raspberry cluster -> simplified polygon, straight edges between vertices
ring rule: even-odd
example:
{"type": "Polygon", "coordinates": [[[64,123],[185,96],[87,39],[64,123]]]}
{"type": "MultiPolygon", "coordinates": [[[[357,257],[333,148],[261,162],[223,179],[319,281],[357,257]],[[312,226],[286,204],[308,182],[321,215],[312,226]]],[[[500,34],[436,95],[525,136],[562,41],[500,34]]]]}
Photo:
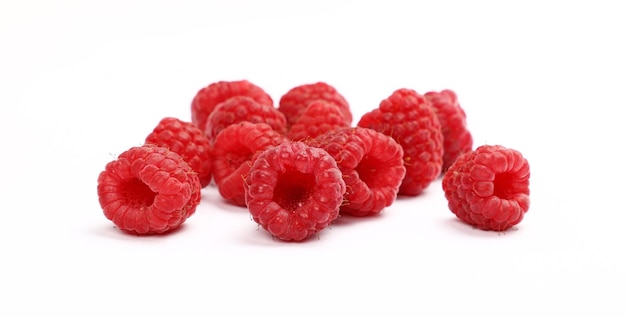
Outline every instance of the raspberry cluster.
{"type": "Polygon", "coordinates": [[[266,90],[246,80],[215,82],[199,90],[191,101],[191,121],[170,117],[164,117],[146,137],[143,145],[129,149],[107,165],[98,178],[98,197],[105,216],[124,232],[139,235],[167,233],[181,226],[195,211],[199,203],[202,187],[215,186],[224,202],[248,209],[253,221],[276,238],[286,241],[304,241],[327,227],[341,215],[367,217],[380,213],[393,204],[398,196],[416,197],[423,193],[436,178],[442,177],[442,186],[450,211],[467,224],[486,230],[504,231],[519,223],[529,208],[529,165],[520,152],[498,145],[484,145],[473,150],[473,139],[466,122],[466,114],[453,90],[432,91],[422,94],[408,88],[397,89],[353,124],[353,116],[348,101],[332,86],[321,81],[294,87],[282,95],[277,106],[266,90]]]}

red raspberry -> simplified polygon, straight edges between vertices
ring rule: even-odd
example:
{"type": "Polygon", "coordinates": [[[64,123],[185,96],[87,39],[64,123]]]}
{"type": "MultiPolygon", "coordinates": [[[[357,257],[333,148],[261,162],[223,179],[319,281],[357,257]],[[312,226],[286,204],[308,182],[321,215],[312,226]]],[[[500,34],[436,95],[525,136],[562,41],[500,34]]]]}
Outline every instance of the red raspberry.
{"type": "Polygon", "coordinates": [[[171,117],[164,117],[157,125],[150,134],[146,137],[145,142],[168,148],[170,150],[180,155],[191,167],[198,174],[202,188],[205,187],[210,183],[211,179],[210,146],[210,142],[204,132],[191,123],[187,122],[171,117]]]}
{"type": "Polygon", "coordinates": [[[282,134],[287,134],[286,120],[283,114],[270,104],[262,104],[247,96],[235,96],[217,105],[209,116],[205,128],[205,132],[209,137],[212,140],[226,127],[232,124],[244,121],[255,123],[265,123],[269,125],[275,130],[282,134]]]}
{"type": "Polygon", "coordinates": [[[448,202],[449,209],[459,218],[466,223],[484,230],[504,231],[522,221],[524,214],[528,211],[530,203],[529,196],[529,185],[530,171],[528,162],[520,152],[498,145],[483,145],[472,151],[461,154],[449,169],[445,173],[441,183],[448,202]]]}
{"type": "Polygon", "coordinates": [[[311,102],[310,102],[306,109],[290,128],[287,136],[293,140],[304,140],[314,138],[323,133],[340,128],[349,127],[350,125],[345,119],[343,112],[339,108],[332,104],[323,100],[316,100],[311,102]]]}
{"type": "Polygon", "coordinates": [[[364,216],[376,214],[392,204],[395,200],[406,171],[403,162],[403,148],[390,137],[374,130],[360,127],[354,128],[345,128],[329,132],[320,136],[308,143],[309,145],[319,147],[327,151],[337,162],[338,166],[342,172],[346,187],[346,192],[344,197],[347,202],[342,205],[340,212],[344,214],[350,214],[356,216],[364,216]]]}
{"type": "Polygon", "coordinates": [[[250,169],[251,163],[254,156],[264,150],[277,145],[287,140],[285,136],[272,129],[269,125],[262,123],[252,123],[244,121],[228,126],[218,134],[213,145],[212,152],[212,164],[213,176],[221,196],[227,201],[235,205],[245,207],[244,185],[243,181],[250,169]]]}
{"type": "Polygon", "coordinates": [[[302,241],[328,226],[334,220],[338,217],[340,207],[346,187],[339,169],[334,159],[325,151],[319,148],[308,146],[301,142],[287,142],[262,152],[254,162],[246,181],[246,202],[253,219],[274,236],[286,241],[302,241]]]}
{"type": "Polygon", "coordinates": [[[105,168],[99,175],[97,183],[97,190],[99,201],[105,216],[123,231],[138,235],[144,235],[164,233],[177,228],[189,217],[194,213],[201,197],[201,186],[198,176],[181,156],[165,148],[149,144],[138,147],[133,147],[119,155],[118,159],[108,163],[105,168]]]}
{"type": "Polygon", "coordinates": [[[310,102],[319,99],[324,100],[337,106],[343,113],[349,126],[352,121],[352,114],[348,103],[344,97],[332,86],[323,82],[316,82],[318,83],[306,84],[294,87],[280,98],[278,110],[284,114],[287,120],[288,127],[295,123],[298,118],[305,110],[310,102]]]}
{"type": "Polygon", "coordinates": [[[459,104],[457,96],[452,90],[444,90],[440,92],[428,92],[424,95],[431,103],[437,114],[441,125],[444,141],[443,148],[444,146],[443,165],[442,169],[444,173],[461,153],[472,150],[473,144],[473,139],[471,134],[467,127],[466,120],[466,114],[459,104]]]}
{"type": "Polygon", "coordinates": [[[273,105],[273,100],[263,89],[246,80],[239,81],[221,81],[215,82],[199,90],[192,100],[191,107],[192,123],[202,130],[205,129],[208,117],[216,106],[220,103],[232,97],[244,95],[250,97],[259,103],[264,104],[273,105]]]}
{"type": "Polygon", "coordinates": [[[361,127],[370,128],[390,136],[401,145],[404,151],[404,164],[406,168],[406,174],[399,190],[400,195],[417,196],[433,181],[439,176],[442,170],[443,158],[443,137],[440,123],[434,110],[425,97],[410,89],[401,88],[393,92],[391,96],[381,102],[378,108],[363,115],[357,125],[361,127]]]}

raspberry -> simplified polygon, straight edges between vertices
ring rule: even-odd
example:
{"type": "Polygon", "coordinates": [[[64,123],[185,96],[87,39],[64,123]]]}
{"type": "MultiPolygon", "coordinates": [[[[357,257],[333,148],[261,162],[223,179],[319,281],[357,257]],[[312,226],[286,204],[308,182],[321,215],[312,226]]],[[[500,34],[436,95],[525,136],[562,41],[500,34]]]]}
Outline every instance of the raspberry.
{"type": "Polygon", "coordinates": [[[344,97],[332,86],[323,82],[317,82],[310,84],[306,84],[294,87],[280,98],[278,110],[284,114],[287,120],[288,127],[295,123],[298,118],[305,110],[310,102],[319,99],[324,100],[337,106],[342,111],[349,126],[352,121],[352,114],[348,103],[344,97]]]}
{"type": "Polygon", "coordinates": [[[434,110],[425,97],[410,89],[403,88],[395,91],[380,103],[379,107],[363,115],[356,126],[370,128],[390,136],[403,147],[404,155],[404,164],[406,168],[406,174],[397,194],[415,196],[419,194],[433,181],[439,176],[442,170],[443,158],[443,137],[440,123],[434,110]]]}
{"type": "Polygon", "coordinates": [[[170,150],[180,155],[198,175],[202,187],[206,187],[210,183],[211,179],[210,146],[210,142],[204,132],[191,123],[187,122],[171,117],[164,117],[157,125],[150,134],[146,137],[145,142],[168,148],[170,150]]]}
{"type": "Polygon", "coordinates": [[[247,96],[235,96],[217,105],[209,116],[205,128],[205,132],[212,141],[216,137],[218,133],[228,126],[235,123],[246,121],[253,123],[265,123],[269,125],[275,130],[283,134],[287,134],[286,120],[283,114],[270,104],[262,104],[247,96]]]}
{"type": "Polygon", "coordinates": [[[250,97],[259,103],[264,104],[273,105],[273,100],[263,89],[246,80],[238,81],[221,81],[215,82],[199,90],[192,100],[191,107],[192,123],[202,130],[205,129],[208,117],[216,106],[220,103],[232,97],[244,95],[250,97]]]}
{"type": "Polygon", "coordinates": [[[424,95],[431,103],[436,112],[441,125],[444,141],[443,145],[444,149],[442,172],[445,172],[461,153],[472,150],[473,140],[471,133],[467,128],[466,119],[466,114],[459,104],[457,96],[452,90],[444,90],[440,92],[428,92],[424,95]]]}
{"type": "Polygon", "coordinates": [[[322,149],[308,146],[301,142],[284,142],[261,153],[254,162],[246,179],[246,201],[253,220],[274,236],[286,241],[302,241],[325,228],[339,216],[339,208],[343,200],[343,196],[346,189],[341,172],[332,156],[322,149]]]}
{"type": "Polygon", "coordinates": [[[306,109],[290,128],[287,136],[293,140],[304,140],[314,138],[321,134],[338,128],[349,127],[350,125],[345,119],[343,112],[339,108],[332,104],[323,100],[316,100],[311,102],[310,102],[306,109]]]}
{"type": "Polygon", "coordinates": [[[376,214],[392,204],[396,199],[398,190],[406,172],[403,162],[403,148],[390,137],[374,130],[360,127],[345,128],[325,133],[307,144],[319,147],[327,151],[336,161],[343,175],[343,179],[346,184],[346,192],[344,196],[345,202],[340,209],[340,213],[358,216],[364,216],[376,214]]]}
{"type": "Polygon", "coordinates": [[[251,163],[254,156],[264,150],[286,141],[286,137],[272,129],[269,125],[262,123],[252,123],[244,121],[229,126],[220,132],[216,138],[212,148],[212,164],[213,176],[221,196],[227,201],[235,205],[246,207],[245,200],[243,180],[250,170],[251,163]]]}
{"type": "Polygon", "coordinates": [[[504,231],[522,221],[524,214],[528,211],[530,203],[529,196],[529,185],[530,171],[528,162],[518,151],[498,145],[483,145],[472,151],[461,154],[443,176],[442,185],[449,208],[456,216],[466,223],[484,230],[504,231]]]}
{"type": "Polygon", "coordinates": [[[97,190],[99,201],[105,216],[123,231],[138,235],[158,234],[167,232],[177,228],[189,217],[194,213],[201,197],[201,186],[198,176],[181,156],[163,147],[148,144],[140,147],[133,147],[124,152],[114,161],[108,163],[105,168],[99,175],[97,183],[97,190]]]}

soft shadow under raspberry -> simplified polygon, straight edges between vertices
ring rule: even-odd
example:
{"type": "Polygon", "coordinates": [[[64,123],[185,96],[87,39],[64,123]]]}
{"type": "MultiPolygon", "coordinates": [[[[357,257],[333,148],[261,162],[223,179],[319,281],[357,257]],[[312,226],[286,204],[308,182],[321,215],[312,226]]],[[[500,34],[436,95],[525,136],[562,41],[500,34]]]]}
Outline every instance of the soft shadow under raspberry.
{"type": "Polygon", "coordinates": [[[108,225],[98,226],[98,228],[94,228],[91,233],[102,237],[110,239],[125,240],[147,240],[162,239],[170,237],[170,236],[180,234],[186,230],[186,225],[183,223],[178,227],[167,232],[158,234],[142,235],[138,235],[125,232],[121,230],[115,225],[108,225]]]}
{"type": "Polygon", "coordinates": [[[452,232],[456,232],[464,235],[476,237],[483,237],[504,236],[516,234],[519,230],[517,226],[514,226],[504,231],[497,231],[483,230],[477,227],[472,226],[466,223],[455,217],[450,217],[442,221],[443,226],[448,228],[452,232]]]}
{"type": "Polygon", "coordinates": [[[362,223],[373,221],[380,221],[380,218],[384,217],[385,211],[377,214],[365,216],[354,216],[347,214],[340,214],[338,218],[331,222],[330,227],[341,227],[361,224],[362,223]]]}

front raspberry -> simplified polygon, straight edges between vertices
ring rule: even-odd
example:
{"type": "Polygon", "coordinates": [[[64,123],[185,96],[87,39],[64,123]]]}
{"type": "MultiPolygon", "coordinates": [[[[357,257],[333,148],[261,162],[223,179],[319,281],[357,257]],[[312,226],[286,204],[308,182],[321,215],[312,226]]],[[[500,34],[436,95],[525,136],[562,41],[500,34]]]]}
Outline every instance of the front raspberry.
{"type": "Polygon", "coordinates": [[[349,104],[345,98],[332,86],[323,82],[318,82],[310,84],[304,84],[291,89],[280,98],[278,109],[286,116],[288,127],[295,123],[300,116],[306,109],[310,102],[317,100],[323,100],[334,105],[340,109],[344,116],[345,120],[349,126],[353,119],[349,104]]]}
{"type": "Polygon", "coordinates": [[[287,142],[262,152],[254,162],[246,181],[246,203],[254,221],[277,238],[287,241],[302,241],[327,227],[334,220],[338,217],[340,208],[346,188],[340,171],[333,157],[322,149],[308,146],[301,142],[287,142]]]}
{"type": "Polygon", "coordinates": [[[395,91],[380,103],[379,107],[363,115],[356,126],[370,128],[390,136],[403,147],[404,155],[404,164],[406,168],[406,174],[400,187],[399,194],[404,195],[415,196],[419,194],[439,176],[442,170],[443,158],[443,137],[440,123],[434,110],[425,97],[410,89],[401,88],[395,91]]]}
{"type": "Polygon", "coordinates": [[[228,126],[220,132],[213,143],[212,154],[212,164],[213,176],[221,196],[227,201],[235,205],[245,207],[244,185],[243,180],[248,173],[254,156],[267,149],[286,141],[286,137],[274,130],[269,125],[262,123],[251,123],[245,121],[228,126]]]}
{"type": "Polygon", "coordinates": [[[474,151],[463,153],[445,173],[442,181],[442,185],[450,210],[460,219],[466,223],[484,230],[504,231],[521,222],[530,205],[529,190],[530,167],[527,161],[520,152],[500,145],[482,145],[474,151]]]}
{"type": "Polygon", "coordinates": [[[206,128],[206,122],[209,116],[217,105],[234,96],[247,96],[262,104],[273,105],[273,100],[262,88],[246,80],[238,81],[220,81],[212,83],[198,91],[194,97],[191,104],[191,111],[192,123],[202,130],[206,128]]]}
{"type": "Polygon", "coordinates": [[[133,147],[119,155],[117,159],[107,164],[104,171],[99,174],[97,184],[97,190],[99,201],[105,216],[123,231],[138,235],[145,235],[165,233],[177,228],[191,216],[200,202],[201,188],[198,176],[181,156],[163,147],[152,145],[145,145],[138,147],[133,147]]]}
{"type": "Polygon", "coordinates": [[[205,132],[212,141],[223,129],[232,124],[245,121],[253,123],[265,123],[281,134],[287,134],[287,129],[286,120],[283,114],[271,105],[259,103],[247,96],[235,96],[217,105],[209,117],[205,128],[205,132]]]}
{"type": "Polygon", "coordinates": [[[180,155],[191,167],[199,175],[201,186],[205,187],[211,182],[210,142],[204,132],[191,123],[171,117],[164,117],[157,125],[150,134],[146,137],[145,142],[149,144],[153,144],[164,147],[180,155]]]}
{"type": "Polygon", "coordinates": [[[390,206],[395,200],[406,171],[403,162],[403,151],[401,146],[390,137],[374,130],[360,127],[345,128],[329,132],[318,137],[307,143],[312,146],[320,147],[328,152],[337,162],[338,166],[342,172],[346,185],[345,202],[340,209],[340,213],[358,216],[366,216],[380,213],[386,207],[390,206]]]}
{"type": "Polygon", "coordinates": [[[473,143],[473,139],[471,134],[467,127],[465,111],[461,107],[458,101],[457,95],[451,90],[444,90],[440,92],[428,92],[424,95],[431,103],[436,112],[441,125],[444,142],[443,168],[441,169],[445,172],[461,153],[472,150],[473,143]]]}
{"type": "Polygon", "coordinates": [[[330,103],[323,100],[316,100],[309,103],[308,107],[306,109],[293,124],[289,130],[288,135],[289,138],[296,141],[301,141],[314,138],[326,132],[345,127],[349,127],[350,125],[345,119],[343,112],[333,104],[330,103]]]}

